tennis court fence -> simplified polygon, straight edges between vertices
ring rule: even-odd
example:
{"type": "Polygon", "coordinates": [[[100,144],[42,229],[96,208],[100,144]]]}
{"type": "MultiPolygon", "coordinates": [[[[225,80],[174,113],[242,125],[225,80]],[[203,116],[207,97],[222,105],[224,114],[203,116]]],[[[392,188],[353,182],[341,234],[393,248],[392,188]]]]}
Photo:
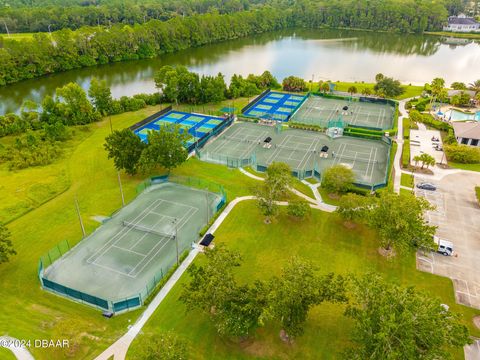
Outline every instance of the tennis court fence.
{"type": "MultiPolygon", "coordinates": [[[[46,269],[73,249],[67,240],[63,240],[56,245],[40,257],[37,272],[41,285],[43,289],[69,298],[75,301],[93,306],[102,310],[116,313],[133,309],[143,305],[148,298],[154,293],[158,286],[163,286],[163,284],[177,267],[174,265],[160,268],[146,284],[142,291],[129,297],[117,299],[105,299],[68,287],[48,279],[43,275],[46,269]]],[[[216,193],[221,196],[221,200],[217,206],[216,211],[220,210],[226,202],[226,193],[222,185],[203,179],[173,175],[165,175],[163,176],[155,176],[145,180],[137,186],[137,194],[148,190],[148,188],[154,185],[169,182],[175,183],[216,193]]],[[[172,235],[154,231],[136,224],[129,223],[124,221],[123,226],[134,226],[139,230],[148,232],[157,233],[163,237],[172,237],[172,235]]],[[[180,263],[186,257],[190,249],[191,244],[186,243],[179,248],[180,258],[180,263]]],[[[118,210],[109,217],[115,216],[118,210]]],[[[196,229],[198,233],[202,229],[196,229]]]]}

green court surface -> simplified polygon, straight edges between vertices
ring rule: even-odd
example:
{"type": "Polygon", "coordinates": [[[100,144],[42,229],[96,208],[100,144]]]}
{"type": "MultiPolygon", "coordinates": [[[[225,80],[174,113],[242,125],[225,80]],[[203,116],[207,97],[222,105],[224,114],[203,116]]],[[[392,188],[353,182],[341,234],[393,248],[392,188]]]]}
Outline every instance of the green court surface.
{"type": "Polygon", "coordinates": [[[290,121],[298,123],[316,125],[322,127],[327,127],[329,121],[342,120],[346,125],[359,126],[385,130],[393,127],[394,116],[395,110],[393,106],[386,104],[371,103],[338,99],[334,99],[311,95],[307,99],[291,118],[290,121]]]}
{"type": "Polygon", "coordinates": [[[205,145],[203,149],[196,151],[200,159],[209,162],[225,164],[231,167],[251,166],[260,171],[265,171],[267,166],[274,162],[284,162],[291,166],[295,176],[301,179],[315,176],[319,177],[326,168],[339,164],[345,165],[354,171],[357,184],[368,186],[383,186],[386,182],[388,167],[390,145],[387,140],[370,140],[351,137],[341,137],[333,139],[322,133],[293,129],[288,129],[278,133],[274,127],[250,123],[235,123],[225,131],[205,145]],[[270,142],[264,142],[268,137],[272,138],[270,142]]]}
{"type": "Polygon", "coordinates": [[[171,118],[178,119],[183,118],[183,114],[173,113],[172,113],[167,116],[171,118]]]}
{"type": "MultiPolygon", "coordinates": [[[[193,242],[197,241],[199,232],[216,212],[223,199],[220,194],[174,183],[167,182],[150,186],[133,201],[121,209],[93,233],[43,271],[43,284],[45,288],[63,293],[65,288],[74,290],[66,291],[67,295],[80,293],[88,295],[80,299],[90,303],[88,296],[101,299],[95,304],[105,309],[105,301],[109,309],[124,310],[123,303],[120,309],[113,305],[125,299],[138,298],[141,304],[153,285],[157,283],[176,261],[177,255],[190,248],[193,242]]],[[[41,259],[45,267],[49,263],[45,257],[41,259]]]]}

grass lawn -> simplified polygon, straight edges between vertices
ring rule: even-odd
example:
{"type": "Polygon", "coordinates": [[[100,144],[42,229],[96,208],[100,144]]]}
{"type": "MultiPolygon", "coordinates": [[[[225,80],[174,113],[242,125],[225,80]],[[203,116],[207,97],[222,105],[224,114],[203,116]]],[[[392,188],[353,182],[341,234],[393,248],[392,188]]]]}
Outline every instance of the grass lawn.
{"type": "Polygon", "coordinates": [[[330,192],[321,186],[320,185],[317,189],[319,193],[322,198],[323,202],[324,202],[331,205],[335,205],[335,206],[339,205],[339,197],[330,196],[330,192]]]}
{"type": "Polygon", "coordinates": [[[184,104],[174,105],[173,108],[177,110],[183,111],[200,113],[212,115],[221,115],[224,113],[219,110],[226,107],[232,108],[234,106],[236,114],[241,114],[241,109],[248,104],[249,100],[253,100],[256,96],[249,98],[238,98],[233,100],[231,99],[216,103],[211,103],[203,105],[196,105],[184,104]]]}
{"type": "Polygon", "coordinates": [[[457,163],[449,161],[448,160],[448,165],[453,168],[456,168],[466,170],[475,171],[480,172],[480,164],[469,164],[457,163]]]}
{"type": "Polygon", "coordinates": [[[10,33],[10,35],[4,34],[0,34],[0,36],[4,38],[4,40],[8,39],[9,40],[28,40],[33,39],[33,37],[34,33],[10,33]]]}
{"type": "Polygon", "coordinates": [[[480,186],[476,186],[475,189],[477,201],[480,206],[480,186]]]}
{"type": "Polygon", "coordinates": [[[412,175],[404,173],[402,173],[401,176],[401,185],[404,186],[412,188],[414,187],[414,181],[412,175]]]}
{"type": "MultiPolygon", "coordinates": [[[[7,164],[0,164],[0,191],[2,194],[2,200],[0,203],[0,223],[7,223],[31,210],[36,208],[65,190],[67,190],[71,183],[66,159],[69,159],[76,147],[92,133],[91,127],[77,127],[74,131],[75,134],[73,139],[67,142],[61,159],[49,165],[33,167],[25,169],[13,171],[9,170],[7,164]]],[[[0,139],[0,144],[6,145],[14,141],[14,137],[5,137],[0,139]]]]}
{"type": "MultiPolygon", "coordinates": [[[[357,93],[361,94],[363,89],[369,88],[373,91],[374,83],[354,82],[335,82],[336,85],[335,90],[340,91],[347,92],[350,86],[355,86],[357,89],[357,93]]],[[[418,86],[402,84],[406,91],[400,96],[393,98],[399,100],[417,96],[421,95],[423,90],[423,86],[418,86]]]]}
{"type": "MultiPolygon", "coordinates": [[[[100,225],[91,218],[95,215],[109,215],[121,205],[116,174],[112,161],[107,159],[103,145],[104,139],[110,132],[108,120],[91,125],[92,132],[73,149],[70,155],[59,160],[57,166],[65,171],[66,178],[70,180],[70,187],[52,200],[11,222],[8,226],[12,234],[13,245],[18,254],[12,258],[10,262],[0,266],[0,280],[2,287],[0,323],[3,327],[4,333],[20,339],[70,339],[70,344],[76,344],[67,350],[57,349],[31,349],[36,359],[91,358],[107,347],[117,338],[126,331],[128,324],[140,314],[139,310],[107,320],[102,317],[99,311],[41,290],[37,274],[38,258],[59,242],[66,239],[73,245],[81,240],[81,233],[74,207],[74,196],[77,195],[87,232],[91,232],[100,225]]],[[[225,187],[228,198],[249,194],[249,189],[256,185],[256,181],[243,175],[237,170],[229,169],[224,166],[204,163],[192,158],[174,173],[208,179],[221,183],[225,187]]],[[[113,127],[119,129],[130,125],[157,111],[159,107],[151,107],[136,112],[112,116],[113,127]]],[[[135,187],[145,176],[121,176],[127,202],[135,197],[135,187]]],[[[29,177],[32,183],[42,183],[44,177],[42,172],[29,169],[11,175],[29,177]]],[[[8,185],[9,192],[16,189],[9,184],[4,185],[3,179],[2,186],[8,185]]]]}
{"type": "Polygon", "coordinates": [[[405,188],[400,188],[400,194],[412,194],[411,190],[403,189],[405,188]]]}
{"type": "Polygon", "coordinates": [[[0,358],[4,360],[15,360],[16,358],[11,351],[11,350],[8,349],[3,347],[0,347],[0,358]]]}
{"type": "MultiPolygon", "coordinates": [[[[231,249],[238,250],[243,256],[244,264],[237,272],[240,281],[252,281],[256,279],[266,279],[279,272],[281,268],[291,256],[298,255],[315,263],[322,273],[333,272],[344,274],[353,273],[364,273],[371,270],[378,271],[389,280],[407,285],[412,285],[427,291],[449,305],[453,311],[463,312],[465,323],[473,330],[471,319],[478,311],[455,304],[452,284],[449,279],[417,271],[413,254],[388,261],[377,253],[378,241],[376,234],[363,226],[350,230],[344,227],[340,219],[334,214],[316,211],[305,221],[294,220],[287,216],[284,209],[272,225],[265,225],[254,203],[249,201],[239,204],[227,218],[216,233],[216,244],[225,243],[231,249]]],[[[296,340],[295,345],[285,345],[278,339],[279,325],[269,323],[257,332],[252,341],[240,344],[218,337],[207,317],[199,312],[185,312],[185,307],[178,300],[183,285],[188,278],[186,273],[157,310],[129,349],[127,359],[136,359],[136,353],[142,346],[144,335],[172,330],[191,344],[191,359],[240,359],[255,358],[300,359],[337,359],[347,344],[352,323],[343,316],[344,305],[321,305],[313,309],[308,318],[305,334],[296,340]]],[[[456,359],[463,359],[463,349],[454,352],[456,359]]],[[[202,261],[201,255],[195,261],[202,261]]]]}
{"type": "Polygon", "coordinates": [[[480,34],[476,33],[457,33],[451,32],[439,31],[437,32],[424,32],[424,34],[440,36],[454,37],[461,38],[480,39],[480,34]]]}

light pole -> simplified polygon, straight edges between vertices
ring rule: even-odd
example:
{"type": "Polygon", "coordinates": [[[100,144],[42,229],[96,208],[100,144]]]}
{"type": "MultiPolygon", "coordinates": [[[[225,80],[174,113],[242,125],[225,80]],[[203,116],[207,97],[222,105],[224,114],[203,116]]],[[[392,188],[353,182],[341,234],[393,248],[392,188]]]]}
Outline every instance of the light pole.
{"type": "Polygon", "coordinates": [[[176,255],[177,267],[179,264],[179,252],[178,241],[177,224],[177,218],[175,218],[172,222],[172,223],[174,227],[174,234],[176,249],[176,255]]]}

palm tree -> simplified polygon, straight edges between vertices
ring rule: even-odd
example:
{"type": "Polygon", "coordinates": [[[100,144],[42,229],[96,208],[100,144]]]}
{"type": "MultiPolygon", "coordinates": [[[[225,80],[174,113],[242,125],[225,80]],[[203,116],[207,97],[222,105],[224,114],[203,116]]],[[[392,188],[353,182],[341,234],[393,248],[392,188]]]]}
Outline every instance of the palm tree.
{"type": "Polygon", "coordinates": [[[362,94],[367,96],[372,94],[372,89],[368,87],[366,87],[362,89],[362,94]]]}
{"type": "Polygon", "coordinates": [[[471,90],[475,92],[475,94],[479,94],[480,92],[480,79],[475,81],[474,82],[469,84],[469,90],[471,90]]]}
{"type": "Polygon", "coordinates": [[[352,95],[356,93],[357,93],[357,88],[355,86],[351,86],[348,88],[348,92],[352,95]]]}

